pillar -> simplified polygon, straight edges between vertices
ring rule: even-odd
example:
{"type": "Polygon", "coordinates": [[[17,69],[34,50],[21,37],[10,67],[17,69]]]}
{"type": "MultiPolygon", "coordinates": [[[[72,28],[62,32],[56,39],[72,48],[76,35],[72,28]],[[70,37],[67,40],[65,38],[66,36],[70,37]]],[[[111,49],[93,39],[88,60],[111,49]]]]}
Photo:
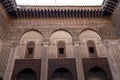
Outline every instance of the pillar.
{"type": "Polygon", "coordinates": [[[74,49],[76,62],[77,74],[78,80],[85,80],[84,75],[83,67],[82,60],[81,55],[80,57],[81,52],[79,47],[80,45],[79,46],[79,41],[74,41],[74,49]]]}
{"type": "Polygon", "coordinates": [[[48,76],[47,73],[48,75],[48,42],[43,42],[42,54],[41,61],[41,79],[39,80],[47,80],[48,76]]]}

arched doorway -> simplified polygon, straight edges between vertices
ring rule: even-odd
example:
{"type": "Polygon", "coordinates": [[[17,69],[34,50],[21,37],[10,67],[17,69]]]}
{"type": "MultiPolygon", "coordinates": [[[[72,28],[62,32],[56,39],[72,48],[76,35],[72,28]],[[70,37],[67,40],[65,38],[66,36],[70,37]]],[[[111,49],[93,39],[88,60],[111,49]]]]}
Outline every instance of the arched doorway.
{"type": "Polygon", "coordinates": [[[98,67],[93,67],[93,68],[89,70],[88,75],[88,80],[107,80],[107,76],[106,72],[102,69],[98,67]]]}
{"type": "Polygon", "coordinates": [[[17,75],[16,80],[36,80],[37,78],[36,73],[31,69],[25,69],[23,70],[17,75]]]}
{"type": "Polygon", "coordinates": [[[55,71],[52,75],[52,80],[73,80],[73,76],[71,72],[67,69],[65,68],[60,68],[56,70],[55,71]]]}

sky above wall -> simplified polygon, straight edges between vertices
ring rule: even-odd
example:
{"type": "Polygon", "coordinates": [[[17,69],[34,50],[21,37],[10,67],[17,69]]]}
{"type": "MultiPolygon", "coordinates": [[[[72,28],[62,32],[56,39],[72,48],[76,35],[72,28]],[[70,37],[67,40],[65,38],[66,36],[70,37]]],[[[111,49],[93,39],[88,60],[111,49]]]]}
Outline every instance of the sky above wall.
{"type": "Polygon", "coordinates": [[[49,6],[84,6],[82,5],[91,6],[98,6],[102,5],[103,1],[104,0],[16,0],[17,5],[36,5],[40,6],[44,5],[49,6]]]}

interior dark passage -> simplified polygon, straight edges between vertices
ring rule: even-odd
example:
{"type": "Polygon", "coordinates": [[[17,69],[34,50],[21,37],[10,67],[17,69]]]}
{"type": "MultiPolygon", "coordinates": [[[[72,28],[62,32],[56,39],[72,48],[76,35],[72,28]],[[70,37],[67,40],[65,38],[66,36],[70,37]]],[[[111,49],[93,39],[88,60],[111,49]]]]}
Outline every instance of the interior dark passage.
{"type": "Polygon", "coordinates": [[[25,69],[21,71],[18,75],[16,79],[17,80],[37,80],[36,77],[36,76],[35,72],[31,69],[25,69]]]}
{"type": "Polygon", "coordinates": [[[2,76],[0,76],[0,80],[3,80],[2,76]]]}
{"type": "Polygon", "coordinates": [[[88,74],[90,74],[88,76],[88,80],[107,80],[107,75],[105,71],[100,68],[96,67],[95,67],[91,69],[90,70],[88,74]]]}
{"type": "Polygon", "coordinates": [[[64,68],[60,68],[58,69],[54,72],[52,76],[52,80],[73,80],[73,76],[72,73],[68,70],[64,68]]]}

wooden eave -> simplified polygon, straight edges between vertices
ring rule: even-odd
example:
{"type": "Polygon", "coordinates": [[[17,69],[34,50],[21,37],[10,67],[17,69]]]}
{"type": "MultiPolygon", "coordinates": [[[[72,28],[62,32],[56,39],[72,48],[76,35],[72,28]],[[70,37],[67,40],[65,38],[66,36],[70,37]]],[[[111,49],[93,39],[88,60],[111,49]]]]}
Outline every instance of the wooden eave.
{"type": "Polygon", "coordinates": [[[76,17],[95,17],[110,16],[112,15],[115,9],[115,8],[119,2],[118,0],[109,0],[104,3],[104,5],[98,8],[96,8],[96,6],[92,8],[93,7],[85,8],[87,6],[78,6],[80,7],[76,6],[59,6],[62,8],[60,8],[56,6],[43,6],[45,7],[41,6],[37,7],[37,6],[30,7],[20,6],[19,8],[14,0],[0,0],[0,3],[2,3],[4,7],[8,14],[9,15],[14,18],[35,18],[33,17],[38,18],[43,17],[50,18],[59,17],[57,18],[62,17],[60,18],[65,17],[65,18],[76,17]]]}

